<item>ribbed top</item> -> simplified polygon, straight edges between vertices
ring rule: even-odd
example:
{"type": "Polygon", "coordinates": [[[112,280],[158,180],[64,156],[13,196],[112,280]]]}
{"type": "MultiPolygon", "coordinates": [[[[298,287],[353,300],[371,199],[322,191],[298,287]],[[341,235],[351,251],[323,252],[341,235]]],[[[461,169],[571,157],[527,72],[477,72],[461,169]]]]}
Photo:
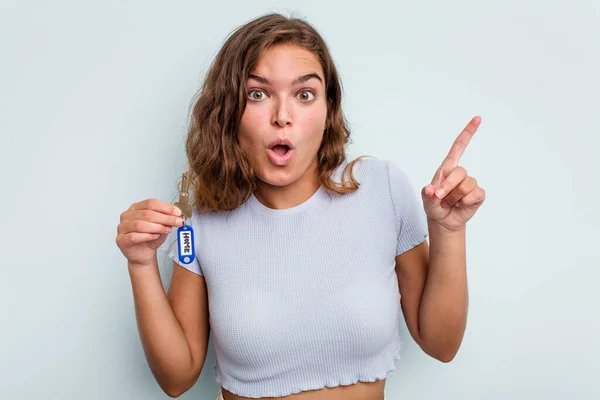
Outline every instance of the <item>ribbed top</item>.
{"type": "MultiPolygon", "coordinates": [[[[353,175],[362,184],[356,192],[342,195],[329,192],[322,186],[307,200],[298,206],[281,210],[269,209],[253,196],[234,211],[193,215],[190,221],[195,233],[195,262],[184,267],[205,277],[208,293],[211,330],[216,353],[215,379],[222,387],[238,395],[248,397],[281,397],[304,391],[383,379],[395,368],[402,344],[397,330],[401,313],[397,276],[395,272],[395,256],[422,242],[428,235],[426,219],[420,198],[404,173],[389,161],[366,158],[356,162],[353,175]]],[[[172,259],[177,260],[177,246],[171,246],[176,237],[174,231],[162,246],[172,259]]],[[[345,163],[334,173],[334,180],[338,181],[345,163]]]]}
{"type": "Polygon", "coordinates": [[[299,205],[285,209],[273,209],[264,205],[257,199],[253,192],[248,202],[250,207],[263,214],[269,216],[289,216],[303,211],[310,207],[317,206],[315,204],[326,198],[327,194],[323,186],[320,186],[316,192],[308,199],[299,205]]]}

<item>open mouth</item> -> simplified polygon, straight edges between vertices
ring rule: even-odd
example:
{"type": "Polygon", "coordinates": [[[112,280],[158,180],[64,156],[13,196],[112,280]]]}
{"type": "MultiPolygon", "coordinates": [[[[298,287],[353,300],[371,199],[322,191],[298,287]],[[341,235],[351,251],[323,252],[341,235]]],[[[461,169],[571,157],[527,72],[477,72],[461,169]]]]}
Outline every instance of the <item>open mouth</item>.
{"type": "Polygon", "coordinates": [[[295,149],[287,144],[283,144],[279,143],[274,145],[270,147],[267,153],[269,158],[274,165],[280,166],[284,166],[289,164],[295,149]]]}
{"type": "Polygon", "coordinates": [[[271,149],[275,154],[279,156],[283,156],[287,154],[289,152],[290,148],[289,146],[285,145],[278,144],[278,145],[273,146],[271,149]]]}

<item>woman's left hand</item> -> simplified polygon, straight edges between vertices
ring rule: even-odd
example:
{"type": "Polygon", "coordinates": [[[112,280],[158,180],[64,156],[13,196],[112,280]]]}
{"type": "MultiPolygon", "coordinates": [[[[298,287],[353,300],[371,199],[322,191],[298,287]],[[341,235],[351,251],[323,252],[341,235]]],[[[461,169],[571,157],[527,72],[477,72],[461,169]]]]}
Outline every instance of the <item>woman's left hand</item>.
{"type": "Polygon", "coordinates": [[[472,217],[485,200],[485,192],[483,188],[479,187],[475,178],[468,176],[466,170],[458,164],[459,160],[468,144],[482,121],[480,117],[474,117],[456,139],[446,158],[436,172],[431,183],[423,188],[421,192],[425,211],[429,220],[434,221],[450,231],[458,231],[465,228],[466,224],[472,217]]]}

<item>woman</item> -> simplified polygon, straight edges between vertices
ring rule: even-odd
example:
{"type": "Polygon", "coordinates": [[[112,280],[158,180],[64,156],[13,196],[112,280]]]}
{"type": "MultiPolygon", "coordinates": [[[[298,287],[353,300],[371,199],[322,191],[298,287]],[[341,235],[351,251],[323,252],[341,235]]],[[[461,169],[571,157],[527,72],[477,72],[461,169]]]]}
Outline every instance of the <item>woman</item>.
{"type": "Polygon", "coordinates": [[[152,198],[134,204],[121,215],[116,242],[128,261],[140,336],[151,371],[162,389],[174,398],[193,386],[203,369],[211,329],[217,357],[216,380],[221,386],[218,399],[377,400],[384,398],[385,375],[394,369],[401,348],[397,325],[402,311],[413,340],[429,355],[445,363],[453,359],[460,345],[466,324],[467,292],[465,257],[465,224],[484,201],[484,192],[457,162],[481,120],[475,117],[461,133],[430,184],[423,188],[421,205],[405,174],[390,161],[362,158],[347,162],[345,152],[350,133],[341,110],[341,86],[335,66],[322,37],[306,22],[269,13],[242,26],[229,37],[214,60],[193,110],[186,148],[190,169],[194,212],[188,223],[195,231],[195,259],[189,264],[178,263],[175,229],[185,224],[177,207],[152,198]],[[166,294],[159,275],[156,251],[161,245],[173,259],[173,274],[166,294]]]}

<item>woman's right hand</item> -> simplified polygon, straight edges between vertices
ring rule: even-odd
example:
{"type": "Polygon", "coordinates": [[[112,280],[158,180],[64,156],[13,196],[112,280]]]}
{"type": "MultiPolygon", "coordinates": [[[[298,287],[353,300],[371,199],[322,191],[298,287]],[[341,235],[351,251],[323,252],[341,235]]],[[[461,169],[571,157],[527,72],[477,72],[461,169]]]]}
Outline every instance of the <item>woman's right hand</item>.
{"type": "Polygon", "coordinates": [[[157,250],[163,243],[173,227],[183,226],[183,220],[180,216],[181,212],[177,207],[156,199],[147,199],[140,202],[132,204],[130,208],[121,214],[117,229],[116,244],[128,261],[130,266],[147,266],[152,264],[157,250]]]}

